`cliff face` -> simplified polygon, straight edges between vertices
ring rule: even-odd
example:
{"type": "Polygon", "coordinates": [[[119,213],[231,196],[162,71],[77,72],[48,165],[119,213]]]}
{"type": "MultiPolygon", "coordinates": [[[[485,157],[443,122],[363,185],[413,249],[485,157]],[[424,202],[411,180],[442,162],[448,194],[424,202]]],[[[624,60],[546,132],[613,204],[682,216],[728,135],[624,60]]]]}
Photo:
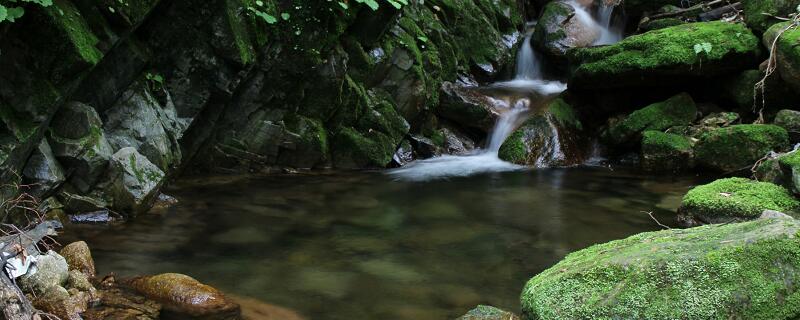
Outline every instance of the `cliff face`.
{"type": "Polygon", "coordinates": [[[166,180],[187,169],[206,171],[255,171],[277,167],[308,168],[330,167],[343,168],[385,167],[407,134],[432,135],[439,126],[435,113],[442,81],[454,81],[462,74],[483,81],[498,77],[511,61],[521,19],[516,1],[453,0],[415,1],[398,9],[382,1],[377,11],[357,3],[256,0],[170,1],[55,0],[51,7],[29,6],[24,17],[0,27],[0,161],[4,180],[36,183],[35,192],[43,198],[54,197],[72,213],[109,208],[129,215],[148,207],[166,180]]]}

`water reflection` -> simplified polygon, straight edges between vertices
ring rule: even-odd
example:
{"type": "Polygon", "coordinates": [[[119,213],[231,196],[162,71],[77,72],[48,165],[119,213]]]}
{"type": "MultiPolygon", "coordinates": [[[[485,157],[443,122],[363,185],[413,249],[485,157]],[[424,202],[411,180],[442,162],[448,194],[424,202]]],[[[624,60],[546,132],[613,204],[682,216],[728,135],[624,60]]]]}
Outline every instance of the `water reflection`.
{"type": "Polygon", "coordinates": [[[653,211],[660,220],[669,222],[681,196],[693,183],[692,179],[661,180],[602,169],[573,169],[561,170],[519,171],[424,182],[393,181],[380,173],[357,173],[187,180],[170,190],[182,203],[164,213],[146,216],[125,226],[111,227],[86,226],[72,229],[63,241],[78,237],[89,241],[101,273],[113,271],[126,275],[172,271],[186,273],[225,290],[294,309],[311,319],[453,319],[480,302],[517,311],[519,292],[528,278],[555,263],[569,252],[594,244],[658,228],[643,211],[653,211]]]}

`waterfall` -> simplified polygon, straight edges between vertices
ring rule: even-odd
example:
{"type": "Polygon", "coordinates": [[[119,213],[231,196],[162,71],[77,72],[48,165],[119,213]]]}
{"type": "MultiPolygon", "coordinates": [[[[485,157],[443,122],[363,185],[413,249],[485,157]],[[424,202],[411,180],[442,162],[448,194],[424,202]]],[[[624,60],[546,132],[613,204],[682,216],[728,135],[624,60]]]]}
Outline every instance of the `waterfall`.
{"type": "Polygon", "coordinates": [[[515,79],[530,80],[541,78],[541,65],[540,67],[539,59],[533,49],[531,43],[532,33],[529,33],[523,40],[518,54],[516,60],[516,72],[515,79]]]}
{"type": "Polygon", "coordinates": [[[613,15],[615,6],[606,5],[604,1],[599,5],[596,15],[593,16],[589,11],[590,10],[574,0],[565,1],[565,3],[573,7],[575,11],[575,16],[582,24],[590,29],[599,31],[600,35],[598,39],[592,44],[597,45],[606,45],[615,43],[621,41],[623,36],[621,26],[613,26],[613,15]]]}

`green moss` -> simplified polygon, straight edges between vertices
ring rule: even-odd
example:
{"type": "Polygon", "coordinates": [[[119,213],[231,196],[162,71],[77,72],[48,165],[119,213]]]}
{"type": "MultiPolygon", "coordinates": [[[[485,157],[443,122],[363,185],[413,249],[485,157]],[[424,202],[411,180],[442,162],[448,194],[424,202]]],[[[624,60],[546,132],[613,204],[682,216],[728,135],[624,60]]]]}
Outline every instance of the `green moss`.
{"type": "Polygon", "coordinates": [[[785,188],[771,183],[757,181],[741,178],[729,178],[715,181],[709,184],[696,187],[689,191],[682,201],[681,214],[689,215],[707,222],[721,222],[727,219],[755,219],[765,210],[774,210],[784,212],[790,212],[796,210],[800,204],[785,188]]]}
{"type": "Polygon", "coordinates": [[[250,34],[248,28],[251,22],[245,11],[242,0],[227,0],[225,3],[227,18],[234,40],[236,48],[239,53],[239,58],[242,64],[247,65],[255,62],[256,58],[255,50],[252,44],[250,34]]]}
{"type": "Polygon", "coordinates": [[[350,127],[341,127],[334,137],[333,146],[333,155],[334,165],[339,168],[354,168],[385,167],[391,160],[396,146],[389,137],[382,133],[374,131],[363,134],[350,127]]]}
{"type": "Polygon", "coordinates": [[[731,171],[748,168],[771,151],[783,151],[789,146],[789,137],[785,129],[774,125],[733,125],[733,126],[712,130],[702,135],[696,147],[696,157],[701,165],[720,171],[731,171]]]}
{"type": "Polygon", "coordinates": [[[574,15],[574,9],[569,5],[563,2],[553,1],[545,5],[540,19],[535,29],[534,39],[542,39],[535,42],[538,46],[546,46],[540,49],[542,49],[553,55],[560,55],[564,53],[566,49],[560,42],[566,39],[567,35],[562,25],[568,19],[574,15]]]}
{"type": "Polygon", "coordinates": [[[760,53],[759,41],[744,25],[724,22],[701,22],[676,26],[652,31],[630,37],[614,45],[599,47],[574,49],[569,52],[571,63],[578,66],[571,74],[570,85],[610,87],[614,86],[641,85],[645,79],[665,79],[674,80],[675,75],[708,77],[738,69],[743,64],[755,63],[760,53]],[[695,53],[694,45],[706,43],[711,45],[711,52],[695,53]]]}
{"type": "Polygon", "coordinates": [[[643,135],[643,150],[648,149],[657,152],[691,151],[692,147],[692,144],[690,140],[684,136],[656,131],[646,131],[643,135]]]}
{"type": "Polygon", "coordinates": [[[582,130],[583,126],[579,118],[577,113],[574,108],[563,100],[560,98],[553,101],[548,107],[548,111],[559,124],[564,127],[568,127],[573,129],[582,130]]]}
{"type": "Polygon", "coordinates": [[[664,19],[660,19],[649,22],[640,26],[640,27],[644,32],[655,30],[662,29],[679,25],[685,24],[687,23],[679,19],[673,18],[666,18],[664,19]]]}
{"type": "Polygon", "coordinates": [[[785,17],[789,14],[794,13],[800,4],[800,1],[796,0],[742,0],[746,22],[750,27],[759,32],[763,32],[768,29],[772,25],[781,21],[774,17],[785,17]]]}
{"type": "Polygon", "coordinates": [[[644,131],[641,147],[642,151],[642,164],[645,169],[649,171],[678,171],[690,168],[693,160],[692,155],[692,142],[684,136],[656,131],[644,131]]]}
{"type": "Polygon", "coordinates": [[[642,132],[648,130],[662,131],[674,126],[688,125],[696,118],[697,110],[695,103],[688,94],[682,93],[662,102],[655,103],[632,113],[622,121],[610,127],[604,138],[614,144],[622,144],[634,140],[642,132]]]}
{"type": "Polygon", "coordinates": [[[800,242],[796,238],[800,223],[793,220],[765,219],[746,223],[706,226],[684,230],[676,229],[639,234],[625,239],[597,245],[568,255],[564,260],[530,280],[522,293],[523,319],[791,319],[800,314],[800,294],[795,285],[800,275],[800,242]]]}
{"type": "Polygon", "coordinates": [[[525,133],[521,130],[517,130],[510,136],[507,139],[502,145],[499,151],[499,158],[505,161],[517,164],[527,164],[529,155],[525,141],[525,133]]]}
{"type": "Polygon", "coordinates": [[[67,0],[53,0],[54,6],[46,7],[45,9],[47,13],[57,25],[61,29],[65,32],[72,46],[78,55],[86,62],[93,65],[100,61],[103,55],[96,46],[99,41],[97,37],[91,32],[88,26],[72,3],[67,0]]]}

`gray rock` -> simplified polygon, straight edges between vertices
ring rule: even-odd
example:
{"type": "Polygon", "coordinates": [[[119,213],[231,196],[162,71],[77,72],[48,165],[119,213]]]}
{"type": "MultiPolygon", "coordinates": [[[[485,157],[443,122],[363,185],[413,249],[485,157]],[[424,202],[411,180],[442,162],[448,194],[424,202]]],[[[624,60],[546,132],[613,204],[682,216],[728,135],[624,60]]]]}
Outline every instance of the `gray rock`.
{"type": "Polygon", "coordinates": [[[40,197],[44,196],[56,188],[65,181],[65,177],[63,170],[53,154],[51,147],[46,140],[42,140],[37,148],[30,157],[23,170],[23,177],[27,183],[33,186],[32,194],[40,197]]]}
{"type": "Polygon", "coordinates": [[[552,56],[563,56],[568,49],[591,46],[601,35],[599,29],[595,28],[580,19],[572,6],[564,2],[558,1],[552,1],[545,6],[541,18],[536,26],[534,35],[535,45],[546,53],[552,56]]]}
{"type": "Polygon", "coordinates": [[[141,81],[123,93],[114,106],[106,112],[106,122],[104,126],[110,144],[117,150],[127,147],[133,147],[161,169],[165,171],[181,162],[181,153],[178,141],[185,129],[185,125],[176,115],[174,108],[170,102],[163,106],[159,102],[153,95],[145,82],[141,81]]]}
{"type": "Polygon", "coordinates": [[[38,294],[42,294],[54,287],[60,286],[68,279],[68,265],[65,259],[57,253],[53,251],[49,251],[45,254],[38,256],[35,266],[36,272],[29,271],[28,274],[24,275],[18,279],[18,283],[23,291],[38,294]]]}
{"type": "Polygon", "coordinates": [[[93,195],[81,195],[65,191],[61,191],[58,195],[58,197],[68,214],[78,214],[103,210],[108,207],[108,203],[100,197],[93,195]]]}
{"type": "Polygon", "coordinates": [[[788,132],[793,143],[800,142],[800,111],[790,110],[780,110],[776,115],[774,122],[774,124],[784,128],[788,132]]]}
{"type": "Polygon", "coordinates": [[[439,106],[436,110],[438,115],[466,127],[476,128],[488,132],[493,127],[497,117],[497,113],[493,109],[490,99],[473,88],[466,87],[456,84],[448,82],[444,82],[441,87],[442,95],[442,99],[439,106]]]}
{"type": "Polygon", "coordinates": [[[101,128],[102,122],[96,111],[90,106],[77,102],[70,102],[61,107],[54,117],[49,133],[49,140],[53,153],[69,174],[68,182],[83,193],[88,192],[96,183],[108,166],[108,160],[113,152],[101,128]]]}
{"type": "Polygon", "coordinates": [[[772,210],[764,210],[761,215],[758,219],[789,219],[793,220],[794,218],[784,213],[772,210]]]}
{"type": "Polygon", "coordinates": [[[109,179],[106,191],[113,204],[113,209],[132,216],[144,212],[149,209],[158,194],[164,178],[164,172],[134,149],[129,147],[120,150],[112,156],[108,174],[109,179]]]}

